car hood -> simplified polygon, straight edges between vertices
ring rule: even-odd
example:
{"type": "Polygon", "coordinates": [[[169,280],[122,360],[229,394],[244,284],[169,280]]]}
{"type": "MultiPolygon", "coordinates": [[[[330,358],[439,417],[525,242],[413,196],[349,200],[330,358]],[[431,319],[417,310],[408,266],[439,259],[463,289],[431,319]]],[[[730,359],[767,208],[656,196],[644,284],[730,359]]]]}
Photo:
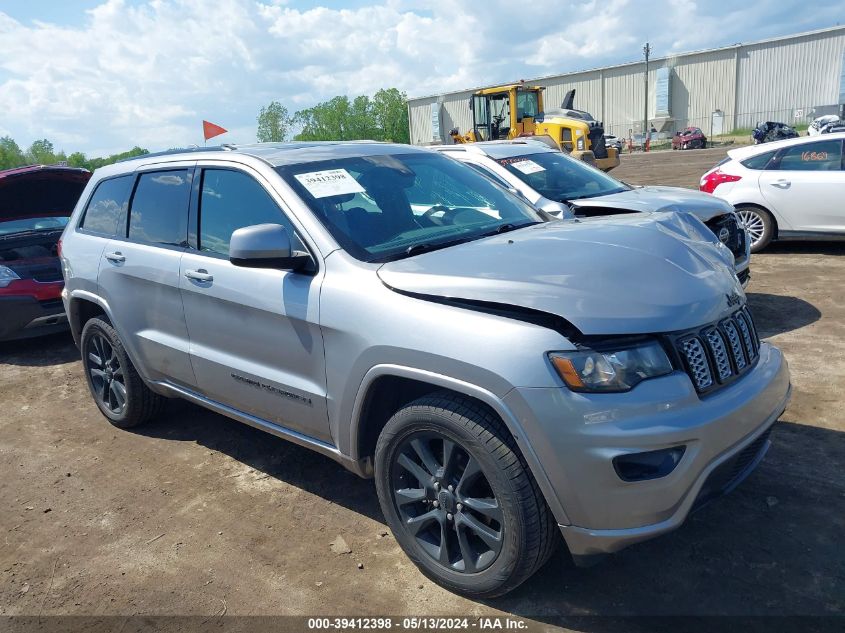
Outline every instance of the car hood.
{"type": "Polygon", "coordinates": [[[614,208],[642,212],[665,211],[678,211],[692,213],[705,223],[716,216],[733,212],[733,206],[725,200],[702,192],[676,187],[646,186],[648,187],[636,187],[622,192],[590,198],[574,200],[571,203],[579,207],[614,208]]]}
{"type": "Polygon", "coordinates": [[[0,171],[0,222],[33,217],[68,217],[72,212],[84,188],[91,176],[90,172],[84,169],[55,166],[31,166],[22,168],[0,171]]]}
{"type": "Polygon", "coordinates": [[[384,264],[378,271],[380,279],[391,289],[423,298],[461,300],[533,310],[563,318],[585,335],[637,334],[676,331],[696,327],[722,317],[729,309],[728,298],[743,297],[743,290],[733,272],[733,257],[727,248],[704,237],[708,230],[695,216],[674,213],[594,218],[588,221],[567,220],[546,223],[384,264]]]}

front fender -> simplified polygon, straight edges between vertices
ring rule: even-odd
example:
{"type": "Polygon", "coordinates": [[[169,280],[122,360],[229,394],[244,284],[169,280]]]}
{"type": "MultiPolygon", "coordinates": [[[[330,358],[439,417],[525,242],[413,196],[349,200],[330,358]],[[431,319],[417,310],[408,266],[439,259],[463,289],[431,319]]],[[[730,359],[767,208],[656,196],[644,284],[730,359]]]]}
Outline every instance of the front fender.
{"type": "Polygon", "coordinates": [[[549,507],[559,524],[569,524],[567,517],[533,448],[527,439],[521,423],[517,417],[498,395],[480,386],[455,378],[433,372],[400,365],[382,364],[372,367],[365,375],[360,385],[354,401],[352,417],[346,444],[353,462],[361,463],[362,457],[359,453],[359,437],[364,429],[363,410],[368,392],[377,379],[386,376],[415,380],[453,391],[481,401],[495,411],[503,421],[514,438],[549,507]]]}

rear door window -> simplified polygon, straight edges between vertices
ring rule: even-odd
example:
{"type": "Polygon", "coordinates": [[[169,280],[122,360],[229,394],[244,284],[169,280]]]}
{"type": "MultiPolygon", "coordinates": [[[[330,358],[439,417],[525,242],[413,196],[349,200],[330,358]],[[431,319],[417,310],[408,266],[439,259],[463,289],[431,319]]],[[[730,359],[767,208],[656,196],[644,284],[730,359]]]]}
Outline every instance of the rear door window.
{"type": "Polygon", "coordinates": [[[795,145],[783,150],[777,168],[782,171],[840,171],[842,164],[842,141],[838,139],[811,143],[795,145]]]}
{"type": "Polygon", "coordinates": [[[132,240],[154,244],[174,246],[186,246],[187,242],[188,206],[191,187],[192,171],[182,169],[141,173],[132,200],[130,213],[128,238],[132,240]]]}
{"type": "Polygon", "coordinates": [[[80,227],[87,231],[110,237],[125,236],[128,202],[134,175],[127,175],[102,181],[96,188],[86,208],[80,227]]]}

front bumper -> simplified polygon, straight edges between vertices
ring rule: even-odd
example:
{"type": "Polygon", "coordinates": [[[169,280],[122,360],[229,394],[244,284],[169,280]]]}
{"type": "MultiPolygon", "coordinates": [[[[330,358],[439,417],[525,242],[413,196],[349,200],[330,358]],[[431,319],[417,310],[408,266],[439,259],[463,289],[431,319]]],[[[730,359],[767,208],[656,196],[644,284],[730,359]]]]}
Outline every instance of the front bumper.
{"type": "Polygon", "coordinates": [[[763,342],[756,367],[740,379],[715,393],[699,398],[686,374],[678,372],[642,383],[631,392],[619,394],[577,394],[564,389],[514,389],[505,400],[518,417],[553,490],[549,505],[554,512],[571,553],[575,558],[612,552],[679,527],[696,505],[732,488],[754,468],[769,446],[765,440],[758,446],[754,444],[769,430],[788,404],[790,389],[788,365],[779,350],[763,342]],[[642,481],[622,481],[612,465],[614,456],[669,448],[684,445],[684,455],[668,476],[642,481]],[[743,452],[751,446],[754,455],[743,452]]]}
{"type": "Polygon", "coordinates": [[[61,299],[40,300],[32,296],[16,296],[0,296],[0,341],[17,340],[59,332],[67,329],[68,323],[61,299]]]}

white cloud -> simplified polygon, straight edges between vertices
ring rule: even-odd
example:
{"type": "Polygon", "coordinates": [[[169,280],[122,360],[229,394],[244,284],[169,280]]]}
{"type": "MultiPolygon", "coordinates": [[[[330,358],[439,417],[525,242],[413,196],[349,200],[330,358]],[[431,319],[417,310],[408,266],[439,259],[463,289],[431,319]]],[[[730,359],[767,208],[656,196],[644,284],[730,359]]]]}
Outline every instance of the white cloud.
{"type": "Polygon", "coordinates": [[[279,100],[292,112],[337,94],[370,94],[382,87],[396,86],[413,96],[639,59],[642,42],[649,37],[656,55],[765,37],[825,25],[795,0],[751,0],[732,12],[692,0],[564,0],[462,2],[458,0],[390,0],[350,9],[319,7],[303,10],[286,0],[144,0],[130,4],[122,0],[103,0],[77,28],[51,24],[49,14],[29,25],[0,13],[0,131],[13,135],[22,146],[44,136],[67,151],[82,150],[94,155],[121,151],[137,144],[154,150],[202,141],[200,121],[206,118],[232,130],[222,141],[253,142],[257,111],[272,99],[279,100]]]}

